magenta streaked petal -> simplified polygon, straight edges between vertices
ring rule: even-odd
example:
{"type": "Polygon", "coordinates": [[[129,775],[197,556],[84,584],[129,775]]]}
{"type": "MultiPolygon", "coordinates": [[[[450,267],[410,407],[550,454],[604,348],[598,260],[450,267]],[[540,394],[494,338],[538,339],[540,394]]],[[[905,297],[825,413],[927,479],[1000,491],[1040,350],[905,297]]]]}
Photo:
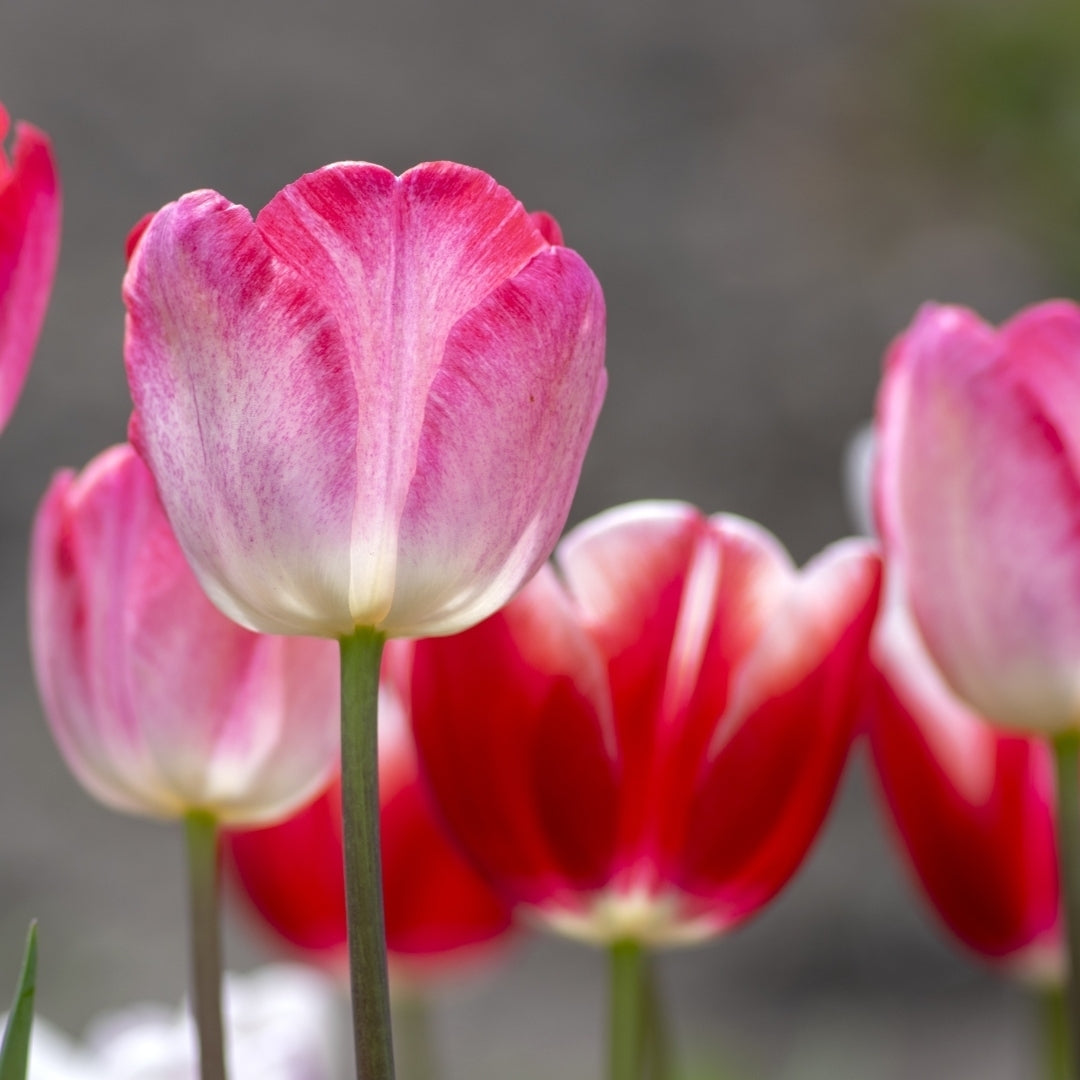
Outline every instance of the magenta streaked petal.
{"type": "MultiPolygon", "coordinates": [[[[0,431],[7,423],[21,392],[45,316],[59,252],[61,207],[60,185],[48,136],[29,124],[18,124],[13,158],[10,164],[0,147],[0,431]]],[[[0,140],[6,135],[7,117],[0,106],[0,140]]]]}

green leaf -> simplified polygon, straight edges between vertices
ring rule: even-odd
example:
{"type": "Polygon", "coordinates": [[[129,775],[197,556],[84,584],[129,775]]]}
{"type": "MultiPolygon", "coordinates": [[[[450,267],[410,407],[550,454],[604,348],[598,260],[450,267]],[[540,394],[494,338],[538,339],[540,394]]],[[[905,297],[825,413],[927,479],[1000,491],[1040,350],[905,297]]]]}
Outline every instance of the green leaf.
{"type": "Polygon", "coordinates": [[[37,923],[32,921],[29,930],[22,969],[7,1026],[0,1049],[0,1080],[25,1080],[28,1064],[30,1037],[33,1018],[36,983],[37,945],[37,923]]]}

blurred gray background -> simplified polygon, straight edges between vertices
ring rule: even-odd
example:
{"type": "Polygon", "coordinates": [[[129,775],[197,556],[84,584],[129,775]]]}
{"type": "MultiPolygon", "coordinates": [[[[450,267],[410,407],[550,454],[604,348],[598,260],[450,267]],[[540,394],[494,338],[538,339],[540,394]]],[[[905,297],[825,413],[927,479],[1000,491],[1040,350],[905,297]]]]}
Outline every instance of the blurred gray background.
{"type": "MultiPolygon", "coordinates": [[[[869,416],[883,349],[926,297],[972,304],[993,320],[1077,282],[1064,232],[1074,224],[1073,149],[1058,137],[1080,113],[1070,78],[1040,59],[1015,82],[1028,120],[980,96],[980,79],[998,93],[1000,58],[1030,27],[984,34],[989,3],[835,0],[558,0],[527,4],[489,0],[398,0],[397,4],[270,0],[0,0],[0,101],[52,134],[66,191],[63,251],[49,318],[21,405],[0,444],[0,995],[13,975],[27,919],[42,919],[41,1012],[75,1032],[97,1012],[143,998],[177,1001],[186,975],[179,830],[120,817],[94,805],[66,774],[45,729],[30,674],[24,627],[26,540],[34,507],[55,468],[80,465],[125,434],[129,403],[121,362],[123,239],[138,217],[187,190],[210,186],[255,209],[301,173],[333,160],[363,157],[400,171],[420,160],[447,157],[487,169],[531,207],[550,210],[602,280],[608,301],[610,388],[572,519],[639,497],[677,497],[756,518],[776,532],[801,560],[849,530],[839,476],[845,440],[869,416]],[[1023,78],[1047,78],[1058,79],[1031,104],[1023,78]]],[[[891,848],[859,751],[825,835],[802,874],[770,910],[726,941],[662,959],[662,975],[677,1007],[679,1047],[731,1080],[914,1080],[927,1077],[1019,1078],[1036,1075],[1038,1017],[1025,993],[953,949],[924,911],[891,848]]],[[[506,966],[445,993],[436,1017],[452,1080],[599,1076],[605,958],[582,948],[540,938],[524,945],[506,966]]],[[[1050,47],[1076,28],[1053,0],[1022,7],[1050,47]]],[[[242,968],[260,958],[258,942],[234,922],[229,955],[242,968]]]]}

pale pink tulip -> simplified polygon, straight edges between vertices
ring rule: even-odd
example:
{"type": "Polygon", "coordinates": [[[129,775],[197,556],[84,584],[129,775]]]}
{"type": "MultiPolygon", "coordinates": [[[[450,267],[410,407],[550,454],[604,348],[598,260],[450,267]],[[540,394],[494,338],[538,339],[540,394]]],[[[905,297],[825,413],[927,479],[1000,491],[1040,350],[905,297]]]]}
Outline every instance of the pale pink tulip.
{"type": "Polygon", "coordinates": [[[365,626],[392,636],[448,634],[473,624],[501,606],[541,565],[560,534],[603,395],[604,306],[598,282],[580,256],[561,245],[554,221],[531,218],[510,193],[481,171],[445,162],[419,165],[399,177],[373,164],[328,165],[284,189],[254,218],[213,191],[194,192],[159,210],[135,246],[124,289],[128,312],[126,360],[135,407],[131,435],[155,475],[170,521],[202,584],[221,609],[245,626],[266,631],[344,637],[365,626]]]}
{"type": "Polygon", "coordinates": [[[314,795],[337,765],[337,649],[326,641],[258,636],[232,623],[209,603],[176,544],[145,465],[128,445],[104,451],[79,477],[67,471],[56,476],[38,511],[32,540],[29,605],[34,666],[47,718],[68,765],[89,792],[115,809],[175,819],[195,810],[207,810],[224,822],[253,823],[278,819],[314,795]]]}
{"type": "MultiPolygon", "coordinates": [[[[48,136],[30,124],[18,124],[13,157],[10,162],[0,145],[0,430],[7,424],[21,391],[46,313],[59,249],[61,204],[59,181],[48,136]]],[[[9,116],[0,104],[0,142],[7,135],[9,116]]]]}
{"type": "Polygon", "coordinates": [[[1080,309],[1068,302],[1049,302],[1026,310],[996,330],[965,309],[927,305],[891,350],[878,406],[877,514],[888,556],[905,578],[914,617],[929,652],[953,690],[978,713],[1007,727],[1052,734],[1080,727],[1080,309]]]}

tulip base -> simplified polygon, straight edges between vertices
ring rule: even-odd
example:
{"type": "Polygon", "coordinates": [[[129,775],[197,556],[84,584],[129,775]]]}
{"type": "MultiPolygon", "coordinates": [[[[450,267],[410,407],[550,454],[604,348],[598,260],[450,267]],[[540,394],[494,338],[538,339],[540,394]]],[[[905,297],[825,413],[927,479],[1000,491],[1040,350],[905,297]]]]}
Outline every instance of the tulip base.
{"type": "Polygon", "coordinates": [[[185,827],[189,882],[192,959],[192,1002],[199,1044],[200,1080],[226,1080],[224,1029],[222,1015],[221,988],[222,974],[219,902],[218,847],[219,826],[215,816],[205,811],[191,811],[185,817],[185,827]]]}
{"type": "Polygon", "coordinates": [[[343,830],[351,988],[357,1080],[394,1080],[394,1063],[382,893],[379,815],[377,714],[380,666],[385,636],[371,628],[360,628],[351,636],[340,640],[342,729],[341,754],[343,830]]]}
{"type": "Polygon", "coordinates": [[[1080,909],[1080,733],[1067,732],[1055,737],[1052,742],[1056,766],[1059,864],[1066,934],[1068,964],[1067,1003],[1069,1041],[1071,1045],[1069,1076],[1080,1080],[1080,1057],[1076,1054],[1080,1044],[1080,909]]]}

